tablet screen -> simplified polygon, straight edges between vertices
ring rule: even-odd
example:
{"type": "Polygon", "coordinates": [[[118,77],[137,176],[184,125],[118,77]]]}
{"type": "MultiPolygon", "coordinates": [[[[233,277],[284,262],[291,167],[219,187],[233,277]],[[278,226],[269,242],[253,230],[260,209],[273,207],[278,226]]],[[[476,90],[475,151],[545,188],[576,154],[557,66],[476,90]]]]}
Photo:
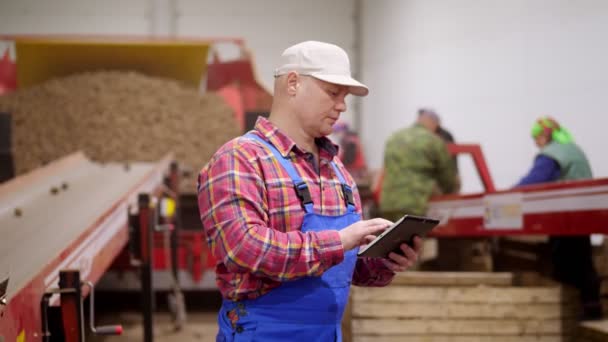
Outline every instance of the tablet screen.
{"type": "Polygon", "coordinates": [[[359,251],[358,256],[365,257],[373,257],[388,258],[388,254],[393,251],[401,254],[400,244],[405,243],[412,246],[414,237],[417,236],[424,238],[426,234],[439,224],[439,220],[433,218],[410,215],[405,215],[370,243],[359,251]]]}

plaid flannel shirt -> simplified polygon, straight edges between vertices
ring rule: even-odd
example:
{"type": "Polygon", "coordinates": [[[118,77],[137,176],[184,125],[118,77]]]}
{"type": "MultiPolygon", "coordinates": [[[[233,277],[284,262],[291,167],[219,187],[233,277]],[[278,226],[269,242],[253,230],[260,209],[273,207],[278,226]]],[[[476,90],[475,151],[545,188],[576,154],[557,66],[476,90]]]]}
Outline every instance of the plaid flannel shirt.
{"type": "MultiPolygon", "coordinates": [[[[232,300],[253,299],[288,281],[307,276],[319,276],[327,269],[341,262],[344,257],[344,252],[337,230],[302,233],[301,228],[305,212],[294,189],[292,180],[270,151],[258,142],[246,137],[239,137],[222,146],[200,172],[198,182],[198,201],[200,216],[212,254],[217,258],[216,273],[217,284],[224,298],[232,300]]],[[[341,185],[329,162],[334,161],[353,190],[357,211],[361,214],[361,202],[355,182],[336,156],[338,148],[327,138],[317,139],[320,163],[316,165],[314,155],[303,150],[265,118],[259,118],[253,131],[276,147],[283,156],[289,156],[296,170],[308,186],[314,205],[314,211],[319,214],[331,216],[344,215],[347,210],[341,185]]],[[[352,284],[363,286],[385,286],[392,280],[394,273],[378,259],[359,258],[357,262],[352,284]]]]}

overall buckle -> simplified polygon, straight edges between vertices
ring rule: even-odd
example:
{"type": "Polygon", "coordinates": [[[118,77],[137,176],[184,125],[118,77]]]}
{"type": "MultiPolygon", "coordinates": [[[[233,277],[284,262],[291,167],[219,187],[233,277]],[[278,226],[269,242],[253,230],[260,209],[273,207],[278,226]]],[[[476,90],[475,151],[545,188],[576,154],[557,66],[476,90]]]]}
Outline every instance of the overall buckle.
{"type": "Polygon", "coordinates": [[[344,195],[345,201],[347,205],[355,205],[354,199],[353,192],[351,187],[345,184],[341,184],[342,188],[342,191],[344,195]]]}
{"type": "Polygon", "coordinates": [[[310,192],[306,183],[302,181],[296,184],[294,184],[294,188],[298,197],[302,203],[304,205],[308,204],[313,203],[310,192]]]}

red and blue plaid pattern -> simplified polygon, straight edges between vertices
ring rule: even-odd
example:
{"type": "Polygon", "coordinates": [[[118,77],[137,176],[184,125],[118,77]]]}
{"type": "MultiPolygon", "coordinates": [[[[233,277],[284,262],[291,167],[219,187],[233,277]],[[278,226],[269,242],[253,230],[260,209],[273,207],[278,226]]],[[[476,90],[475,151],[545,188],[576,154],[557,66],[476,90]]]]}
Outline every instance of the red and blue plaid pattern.
{"type": "MultiPolygon", "coordinates": [[[[253,299],[280,285],[281,282],[293,280],[306,276],[319,276],[328,268],[341,262],[344,254],[338,232],[333,230],[303,233],[300,229],[305,213],[294,189],[293,182],[269,150],[258,142],[245,137],[239,137],[222,146],[201,171],[199,177],[198,201],[201,219],[211,251],[218,261],[216,266],[217,284],[224,298],[232,300],[253,299]]],[[[265,118],[259,118],[253,131],[275,146],[284,157],[288,155],[296,170],[308,186],[314,205],[315,212],[322,215],[334,216],[345,214],[347,209],[340,183],[330,163],[333,159],[353,190],[357,211],[361,213],[361,203],[355,183],[336,156],[337,148],[326,138],[318,139],[320,163],[316,165],[313,155],[302,150],[290,139],[265,118]]],[[[353,277],[354,285],[381,286],[388,284],[394,275],[379,259],[359,259],[353,277]]]]}

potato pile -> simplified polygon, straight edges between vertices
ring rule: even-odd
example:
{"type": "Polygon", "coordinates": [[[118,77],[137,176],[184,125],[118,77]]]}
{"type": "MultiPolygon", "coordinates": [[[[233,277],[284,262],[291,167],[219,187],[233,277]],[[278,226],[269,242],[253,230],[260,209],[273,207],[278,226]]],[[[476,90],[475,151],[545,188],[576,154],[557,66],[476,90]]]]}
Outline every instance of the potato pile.
{"type": "MultiPolygon", "coordinates": [[[[182,167],[193,170],[193,177],[222,144],[240,134],[232,111],[219,96],[212,94],[200,95],[197,90],[170,79],[151,77],[134,72],[112,71],[101,71],[78,74],[51,80],[43,84],[0,97],[0,110],[12,114],[12,148],[17,174],[22,174],[77,150],[82,150],[92,160],[103,162],[114,161],[155,161],[172,151],[182,167]]],[[[192,179],[186,186],[186,192],[195,191],[192,179]]]]}

